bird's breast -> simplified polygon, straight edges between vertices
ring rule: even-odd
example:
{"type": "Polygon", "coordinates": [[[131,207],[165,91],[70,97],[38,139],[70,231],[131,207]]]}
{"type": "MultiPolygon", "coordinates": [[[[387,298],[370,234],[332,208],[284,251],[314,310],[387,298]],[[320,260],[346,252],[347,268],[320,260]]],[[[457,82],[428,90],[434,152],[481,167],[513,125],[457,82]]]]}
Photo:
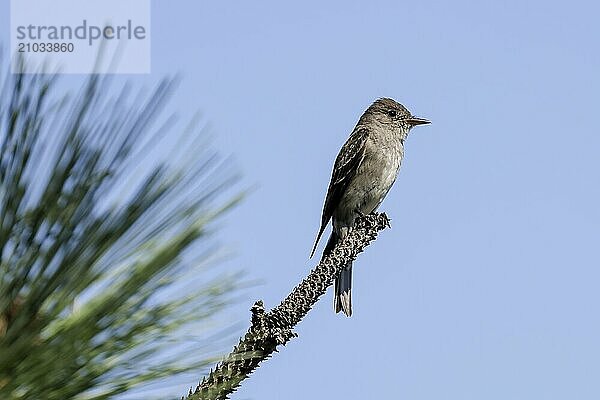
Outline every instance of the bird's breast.
{"type": "Polygon", "coordinates": [[[397,177],[403,156],[403,147],[399,144],[395,146],[383,146],[379,145],[367,146],[364,158],[357,170],[355,176],[349,184],[334,214],[334,225],[351,226],[358,215],[358,211],[364,214],[368,214],[376,210],[387,194],[397,177]]]}

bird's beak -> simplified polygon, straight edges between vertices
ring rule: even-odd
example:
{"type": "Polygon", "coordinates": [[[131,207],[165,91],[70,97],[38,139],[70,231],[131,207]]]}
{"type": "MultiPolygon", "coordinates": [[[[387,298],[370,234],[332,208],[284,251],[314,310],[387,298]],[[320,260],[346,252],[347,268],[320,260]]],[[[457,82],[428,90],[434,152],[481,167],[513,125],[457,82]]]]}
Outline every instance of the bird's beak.
{"type": "Polygon", "coordinates": [[[412,116],[405,120],[405,121],[414,126],[418,125],[429,124],[432,122],[428,120],[427,119],[413,116],[412,116]]]}

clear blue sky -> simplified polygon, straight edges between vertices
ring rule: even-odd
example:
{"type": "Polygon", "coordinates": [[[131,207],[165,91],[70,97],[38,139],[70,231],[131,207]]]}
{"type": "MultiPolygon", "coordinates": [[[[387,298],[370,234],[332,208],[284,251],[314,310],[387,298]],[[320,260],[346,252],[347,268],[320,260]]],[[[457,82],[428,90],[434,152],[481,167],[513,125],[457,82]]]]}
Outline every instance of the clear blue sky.
{"type": "MultiPolygon", "coordinates": [[[[185,80],[174,100],[182,116],[200,109],[211,122],[219,151],[234,155],[247,183],[258,187],[228,218],[219,238],[238,254],[224,267],[246,270],[248,278],[262,280],[230,311],[231,321],[247,321],[252,301],[261,298],[271,308],[315,265],[307,258],[315,235],[333,160],[363,110],[378,96],[393,97],[434,124],[415,129],[407,142],[406,155],[398,181],[381,207],[392,219],[393,226],[357,260],[354,276],[354,313],[350,320],[333,313],[330,292],[298,327],[299,337],[262,366],[241,388],[233,399],[355,399],[384,398],[420,400],[600,399],[600,249],[600,124],[598,120],[600,100],[599,6],[593,1],[516,1],[492,2],[457,1],[368,2],[202,2],[198,1],[152,2],[152,78],[179,71],[185,80]]],[[[174,391],[182,394],[194,381],[174,391]]],[[[246,322],[239,325],[239,335],[246,329],[246,322]]]]}

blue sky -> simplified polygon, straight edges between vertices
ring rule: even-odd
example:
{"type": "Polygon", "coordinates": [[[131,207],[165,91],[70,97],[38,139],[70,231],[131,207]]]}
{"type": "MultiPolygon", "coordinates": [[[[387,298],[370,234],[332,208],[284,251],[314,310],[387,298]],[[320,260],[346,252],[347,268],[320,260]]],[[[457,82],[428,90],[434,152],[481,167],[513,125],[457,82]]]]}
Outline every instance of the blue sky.
{"type": "MultiPolygon", "coordinates": [[[[223,268],[245,270],[248,278],[262,281],[229,311],[228,322],[241,321],[238,334],[244,333],[252,301],[262,299],[272,308],[315,264],[307,259],[317,228],[333,160],[364,108],[381,95],[397,99],[417,115],[433,120],[430,126],[416,128],[407,142],[406,155],[398,180],[381,208],[392,218],[392,227],[357,260],[354,275],[354,316],[349,319],[333,314],[330,292],[297,328],[299,337],[263,365],[236,393],[234,399],[378,398],[423,399],[600,399],[599,233],[600,227],[600,124],[597,117],[600,100],[599,7],[592,1],[418,2],[229,2],[152,2],[152,79],[180,71],[184,80],[173,102],[183,117],[199,109],[211,123],[217,149],[234,157],[247,185],[257,189],[227,217],[219,238],[236,254],[223,268]]],[[[174,390],[183,394],[193,381],[174,390]]]]}

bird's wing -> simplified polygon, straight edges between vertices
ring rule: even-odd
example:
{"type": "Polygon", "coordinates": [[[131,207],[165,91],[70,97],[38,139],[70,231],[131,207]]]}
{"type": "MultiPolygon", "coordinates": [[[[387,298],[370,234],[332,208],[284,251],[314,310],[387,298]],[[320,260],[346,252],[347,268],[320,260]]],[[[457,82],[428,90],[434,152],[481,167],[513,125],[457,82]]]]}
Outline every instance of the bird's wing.
{"type": "Polygon", "coordinates": [[[346,190],[349,183],[354,176],[359,166],[364,158],[365,150],[365,144],[369,132],[367,128],[356,128],[341,149],[336,159],[332,175],[323,209],[320,228],[310,256],[313,256],[321,236],[346,190]]]}

